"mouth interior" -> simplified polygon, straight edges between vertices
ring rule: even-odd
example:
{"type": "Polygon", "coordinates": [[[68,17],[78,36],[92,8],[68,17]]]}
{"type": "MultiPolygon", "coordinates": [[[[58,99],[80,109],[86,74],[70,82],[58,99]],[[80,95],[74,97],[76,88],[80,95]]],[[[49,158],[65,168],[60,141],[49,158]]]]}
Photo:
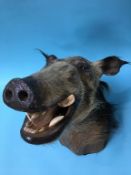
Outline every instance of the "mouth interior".
{"type": "Polygon", "coordinates": [[[56,109],[51,108],[46,110],[41,113],[42,112],[36,113],[27,113],[26,116],[28,120],[27,120],[25,124],[24,131],[32,134],[36,134],[44,131],[50,129],[55,126],[59,123],[64,119],[69,108],[67,107],[68,108],[63,108],[63,109],[59,107],[56,107],[56,109]]]}
{"type": "Polygon", "coordinates": [[[58,104],[53,107],[48,108],[44,111],[42,112],[30,113],[26,113],[26,117],[27,117],[24,124],[24,129],[23,127],[24,132],[31,134],[39,134],[54,128],[55,127],[56,127],[67,118],[70,111],[70,109],[75,100],[72,100],[72,102],[68,100],[68,104],[66,99],[66,104],[65,106],[65,101],[64,99],[63,103],[58,104]]]}

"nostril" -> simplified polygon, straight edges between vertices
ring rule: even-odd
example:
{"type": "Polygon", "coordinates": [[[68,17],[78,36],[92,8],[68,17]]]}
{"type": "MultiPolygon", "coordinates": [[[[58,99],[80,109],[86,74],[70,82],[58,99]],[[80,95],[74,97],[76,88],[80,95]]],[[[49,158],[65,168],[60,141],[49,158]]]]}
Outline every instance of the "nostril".
{"type": "Polygon", "coordinates": [[[28,97],[28,93],[26,91],[22,90],[18,92],[18,98],[22,101],[26,101],[28,97]]]}
{"type": "Polygon", "coordinates": [[[5,96],[6,100],[11,100],[11,99],[13,95],[12,91],[8,89],[8,90],[5,91],[5,96]]]}

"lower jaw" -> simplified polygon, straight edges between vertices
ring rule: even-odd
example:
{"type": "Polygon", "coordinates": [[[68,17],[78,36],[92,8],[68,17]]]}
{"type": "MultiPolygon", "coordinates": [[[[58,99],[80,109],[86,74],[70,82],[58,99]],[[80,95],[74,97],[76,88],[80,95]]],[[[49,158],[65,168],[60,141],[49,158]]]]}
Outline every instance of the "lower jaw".
{"type": "Polygon", "coordinates": [[[25,142],[26,141],[27,143],[34,144],[42,144],[51,142],[58,138],[64,128],[65,124],[65,123],[61,124],[60,124],[54,127],[49,130],[45,131],[44,133],[40,133],[36,135],[34,134],[27,133],[23,131],[23,126],[20,131],[21,136],[25,142]]]}

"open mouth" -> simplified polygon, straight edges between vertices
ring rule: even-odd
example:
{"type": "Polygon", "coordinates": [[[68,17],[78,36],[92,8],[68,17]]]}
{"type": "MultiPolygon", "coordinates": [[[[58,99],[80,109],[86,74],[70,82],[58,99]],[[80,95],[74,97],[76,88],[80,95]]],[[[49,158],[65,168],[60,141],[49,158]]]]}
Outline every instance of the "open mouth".
{"type": "Polygon", "coordinates": [[[75,102],[75,96],[73,95],[69,95],[69,96],[52,107],[46,109],[45,111],[33,113],[26,113],[26,117],[23,125],[21,130],[21,134],[24,140],[25,140],[30,143],[39,144],[51,141],[53,140],[59,135],[67,121],[68,121],[71,115],[71,112],[75,102]]]}

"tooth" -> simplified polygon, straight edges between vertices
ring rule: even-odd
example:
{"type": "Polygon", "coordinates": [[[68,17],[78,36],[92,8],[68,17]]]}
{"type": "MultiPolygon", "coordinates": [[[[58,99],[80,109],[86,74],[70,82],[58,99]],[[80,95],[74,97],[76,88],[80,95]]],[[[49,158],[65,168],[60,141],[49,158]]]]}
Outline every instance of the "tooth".
{"type": "Polygon", "coordinates": [[[38,131],[25,127],[24,126],[24,131],[30,133],[34,134],[35,133],[38,131]]]}
{"type": "Polygon", "coordinates": [[[45,129],[43,126],[42,128],[37,131],[41,132],[45,130],[45,129]]]}
{"type": "Polygon", "coordinates": [[[29,128],[25,127],[24,126],[24,131],[29,132],[31,130],[29,128]]]}
{"type": "Polygon", "coordinates": [[[31,118],[27,112],[26,115],[29,121],[32,121],[31,118]]]}
{"type": "Polygon", "coordinates": [[[38,130],[30,129],[30,133],[35,134],[37,131],[38,130]]]}
{"type": "Polygon", "coordinates": [[[37,125],[32,121],[32,117],[29,117],[31,116],[27,113],[26,112],[26,116],[31,123],[35,126],[37,125]]]}
{"type": "Polygon", "coordinates": [[[75,101],[75,97],[72,93],[72,95],[69,95],[67,98],[57,104],[61,107],[67,107],[72,105],[75,101]]]}
{"type": "Polygon", "coordinates": [[[35,119],[40,115],[35,113],[34,113],[31,117],[31,119],[35,119]]]}
{"type": "Polygon", "coordinates": [[[50,121],[49,126],[50,127],[54,126],[56,124],[61,121],[64,117],[65,116],[58,116],[54,118],[50,121]]]}

